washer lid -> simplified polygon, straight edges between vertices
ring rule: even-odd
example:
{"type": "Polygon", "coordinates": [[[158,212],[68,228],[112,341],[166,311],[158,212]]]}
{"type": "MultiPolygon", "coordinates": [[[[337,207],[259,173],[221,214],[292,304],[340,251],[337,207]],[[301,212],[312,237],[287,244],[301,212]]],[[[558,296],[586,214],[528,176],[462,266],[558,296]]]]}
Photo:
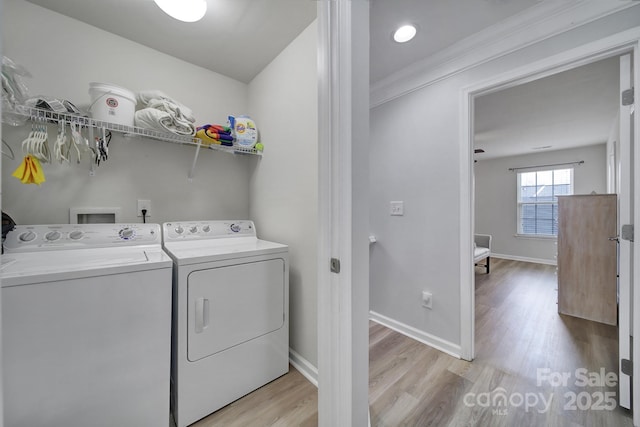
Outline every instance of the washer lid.
{"type": "Polygon", "coordinates": [[[174,242],[176,241],[166,242],[164,245],[165,249],[178,265],[183,265],[204,262],[209,262],[240,258],[277,253],[284,253],[288,252],[288,246],[283,244],[258,239],[254,237],[248,237],[221,239],[193,240],[174,242]]]}
{"type": "Polygon", "coordinates": [[[107,248],[37,252],[5,253],[0,258],[0,278],[4,287],[46,282],[101,276],[162,268],[168,268],[172,266],[171,259],[157,245],[147,247],[107,248]]]}

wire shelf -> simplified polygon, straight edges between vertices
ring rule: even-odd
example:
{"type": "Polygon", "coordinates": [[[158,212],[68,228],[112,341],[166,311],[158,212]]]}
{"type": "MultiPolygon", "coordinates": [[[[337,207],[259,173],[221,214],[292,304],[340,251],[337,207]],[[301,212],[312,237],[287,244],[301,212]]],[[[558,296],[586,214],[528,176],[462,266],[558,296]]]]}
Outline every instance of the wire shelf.
{"type": "Polygon", "coordinates": [[[153,139],[172,143],[196,146],[196,150],[188,178],[191,181],[194,175],[196,163],[202,147],[218,151],[235,154],[246,154],[262,156],[262,152],[252,148],[243,147],[235,145],[229,146],[205,143],[201,139],[193,137],[157,131],[156,130],[102,121],[87,117],[69,113],[61,113],[34,107],[21,105],[17,105],[14,112],[24,116],[33,121],[41,121],[58,123],[62,121],[69,123],[77,123],[85,127],[103,129],[123,134],[123,136],[130,137],[134,136],[153,139]]]}
{"type": "Polygon", "coordinates": [[[126,136],[136,136],[164,141],[173,143],[200,146],[219,151],[237,154],[237,153],[244,154],[263,155],[257,149],[238,146],[227,146],[215,144],[207,144],[198,138],[158,131],[151,129],[125,125],[97,120],[88,117],[67,113],[61,113],[34,107],[18,105],[15,110],[15,112],[27,117],[33,121],[48,121],[57,123],[63,121],[70,123],[78,123],[86,127],[102,128],[112,131],[121,133],[126,136]]]}

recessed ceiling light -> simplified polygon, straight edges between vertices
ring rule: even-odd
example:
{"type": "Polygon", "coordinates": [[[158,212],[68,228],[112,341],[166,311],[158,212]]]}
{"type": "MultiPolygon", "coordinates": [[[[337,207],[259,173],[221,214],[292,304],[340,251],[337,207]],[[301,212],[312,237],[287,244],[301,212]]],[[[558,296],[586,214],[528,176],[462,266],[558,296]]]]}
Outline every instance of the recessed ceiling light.
{"type": "Polygon", "coordinates": [[[158,7],[170,16],[178,20],[185,22],[195,22],[201,19],[205,15],[207,8],[206,0],[154,0],[158,7]]]}
{"type": "Polygon", "coordinates": [[[393,36],[394,40],[399,43],[403,43],[407,42],[413,38],[416,34],[416,27],[412,25],[403,25],[396,30],[393,36]]]}

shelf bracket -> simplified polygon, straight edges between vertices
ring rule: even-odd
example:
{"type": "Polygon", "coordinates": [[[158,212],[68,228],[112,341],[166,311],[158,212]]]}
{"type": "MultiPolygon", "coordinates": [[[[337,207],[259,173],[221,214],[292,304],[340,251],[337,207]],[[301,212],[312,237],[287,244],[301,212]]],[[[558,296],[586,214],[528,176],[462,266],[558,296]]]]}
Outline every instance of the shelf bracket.
{"type": "Polygon", "coordinates": [[[192,182],[195,171],[195,169],[197,161],[201,147],[202,143],[200,140],[198,140],[196,149],[193,161],[192,162],[191,168],[189,172],[188,177],[189,182],[192,182]]]}

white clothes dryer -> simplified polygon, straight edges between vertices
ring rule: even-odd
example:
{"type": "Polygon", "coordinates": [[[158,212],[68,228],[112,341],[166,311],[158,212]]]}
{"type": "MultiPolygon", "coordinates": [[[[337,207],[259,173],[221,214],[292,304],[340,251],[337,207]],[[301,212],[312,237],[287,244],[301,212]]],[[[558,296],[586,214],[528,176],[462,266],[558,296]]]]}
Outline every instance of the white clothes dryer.
{"type": "Polygon", "coordinates": [[[168,426],[170,422],[169,408],[172,263],[161,247],[161,227],[157,224],[75,224],[19,226],[7,235],[0,273],[2,284],[2,362],[5,425],[15,427],[59,427],[168,426]]]}
{"type": "Polygon", "coordinates": [[[212,221],[174,222],[162,224],[164,248],[174,261],[173,325],[172,336],[172,412],[178,427],[187,426],[288,372],[289,298],[289,273],[288,246],[258,239],[253,221],[212,221]]]}

